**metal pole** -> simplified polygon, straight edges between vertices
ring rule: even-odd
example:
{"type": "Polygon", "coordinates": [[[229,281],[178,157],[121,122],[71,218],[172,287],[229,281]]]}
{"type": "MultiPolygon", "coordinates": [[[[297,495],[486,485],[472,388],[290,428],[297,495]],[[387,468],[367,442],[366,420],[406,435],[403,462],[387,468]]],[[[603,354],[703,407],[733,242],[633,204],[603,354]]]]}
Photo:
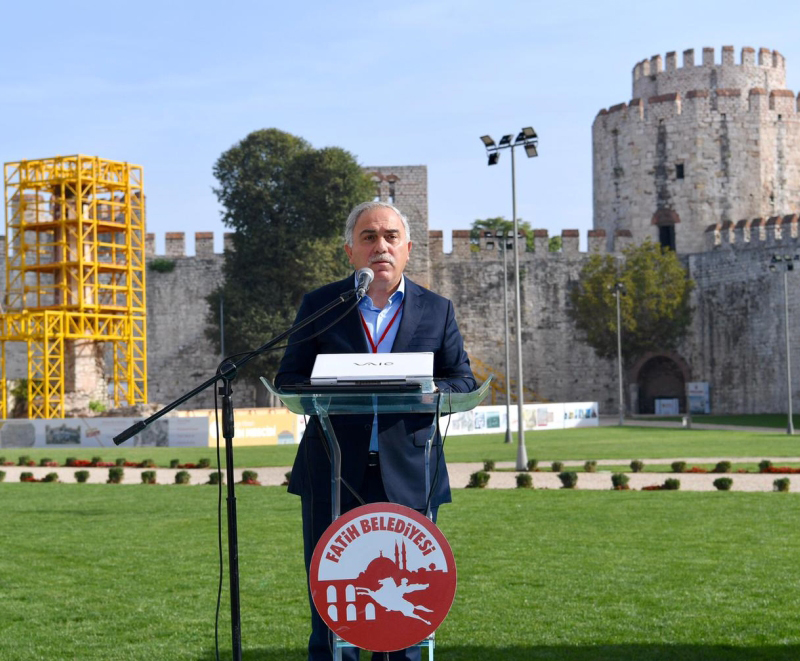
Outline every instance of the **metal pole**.
{"type": "Polygon", "coordinates": [[[618,282],[615,287],[617,322],[618,375],[619,383],[619,426],[624,426],[624,402],[623,379],[622,353],[621,334],[620,288],[620,285],[618,282]]]}
{"type": "Polygon", "coordinates": [[[505,443],[511,444],[512,440],[512,435],[510,427],[511,383],[510,385],[510,358],[509,335],[508,305],[507,286],[507,231],[503,230],[501,249],[503,253],[503,276],[502,280],[503,286],[504,314],[505,352],[505,370],[506,392],[506,424],[505,443]]]}
{"type": "Polygon", "coordinates": [[[790,346],[789,323],[788,277],[788,269],[789,263],[784,268],[784,293],[785,325],[786,356],[787,374],[788,412],[787,434],[791,435],[794,433],[793,420],[792,396],[791,361],[790,346]]]}
{"type": "Polygon", "coordinates": [[[512,178],[512,206],[514,237],[515,298],[516,306],[516,329],[518,381],[517,387],[518,395],[518,442],[516,466],[516,470],[521,471],[527,470],[527,455],[525,441],[523,409],[524,405],[524,390],[522,352],[520,276],[518,239],[519,241],[518,223],[516,211],[516,204],[514,147],[511,148],[512,178]]]}
{"type": "Polygon", "coordinates": [[[220,330],[220,335],[221,357],[224,359],[226,355],[225,347],[224,326],[224,295],[222,290],[220,290],[220,304],[219,308],[220,330]]]}

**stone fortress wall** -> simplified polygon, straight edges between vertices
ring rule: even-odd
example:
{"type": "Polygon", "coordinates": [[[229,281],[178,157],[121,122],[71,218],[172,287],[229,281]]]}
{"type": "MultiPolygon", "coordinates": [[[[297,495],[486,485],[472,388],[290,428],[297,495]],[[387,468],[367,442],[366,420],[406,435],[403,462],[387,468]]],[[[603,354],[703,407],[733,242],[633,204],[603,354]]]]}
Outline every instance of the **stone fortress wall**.
{"type": "Polygon", "coordinates": [[[800,137],[798,98],[786,88],[785,61],[778,51],[743,49],[737,64],[732,47],[723,47],[721,61],[717,63],[713,49],[703,48],[702,63],[695,65],[692,49],[683,53],[683,66],[678,67],[675,53],[667,53],[665,69],[659,54],[634,66],[632,100],[600,111],[593,124],[594,204],[594,228],[607,230],[610,237],[616,229],[629,229],[637,239],[649,236],[658,241],[661,232],[674,233],[674,247],[680,254],[704,251],[703,231],[712,223],[781,215],[800,208],[800,137]]]}
{"type": "MultiPolygon", "coordinates": [[[[686,371],[685,380],[709,381],[711,385],[714,412],[784,412],[786,396],[782,277],[768,269],[772,253],[800,251],[795,216],[784,224],[782,233],[766,232],[767,220],[753,222],[746,242],[743,228],[728,234],[713,226],[706,234],[709,250],[682,257],[698,287],[693,296],[695,317],[691,332],[673,357],[686,371]]],[[[580,340],[569,317],[569,293],[591,253],[610,254],[620,258],[622,250],[634,241],[629,231],[621,230],[608,242],[605,230],[589,231],[587,252],[580,252],[578,230],[562,230],[562,252],[547,253],[548,233],[542,229],[535,232],[536,252],[526,252],[520,241],[523,358],[526,386],[550,401],[598,401],[602,413],[614,413],[618,408],[617,362],[600,359],[580,340]]],[[[196,234],[196,256],[185,256],[183,234],[167,234],[165,257],[175,260],[175,269],[168,274],[148,270],[148,344],[150,401],[167,403],[215,371],[219,359],[205,335],[206,297],[221,280],[222,255],[201,248],[214,244],[209,234],[196,234]]],[[[427,232],[429,251],[425,256],[415,245],[408,271],[421,271],[420,261],[430,263],[429,278],[436,283],[436,291],[453,300],[468,352],[474,358],[502,374],[504,366],[503,285],[503,259],[493,238],[481,238],[476,252],[468,230],[453,231],[451,253],[443,253],[443,232],[435,230],[427,232]]],[[[800,286],[790,289],[790,327],[800,329],[800,286]]],[[[509,254],[507,275],[510,303],[510,341],[514,350],[513,269],[509,254]]],[[[210,407],[214,401],[210,390],[186,407],[210,407]]],[[[239,386],[237,404],[244,407],[255,400],[239,386]]],[[[800,368],[794,373],[794,392],[800,392],[800,368]]],[[[793,363],[800,366],[800,346],[793,348],[793,363]]],[[[628,377],[634,385],[638,378],[634,369],[628,377]]]]}

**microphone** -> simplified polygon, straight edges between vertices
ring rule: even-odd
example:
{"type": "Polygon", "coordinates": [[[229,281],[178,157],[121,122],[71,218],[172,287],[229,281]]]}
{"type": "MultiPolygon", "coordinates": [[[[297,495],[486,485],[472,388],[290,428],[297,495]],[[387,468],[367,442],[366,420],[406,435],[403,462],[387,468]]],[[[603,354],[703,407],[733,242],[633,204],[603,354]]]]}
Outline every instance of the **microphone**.
{"type": "Polygon", "coordinates": [[[365,267],[358,270],[356,273],[357,280],[356,295],[359,300],[365,296],[374,277],[374,273],[372,269],[365,267]]]}

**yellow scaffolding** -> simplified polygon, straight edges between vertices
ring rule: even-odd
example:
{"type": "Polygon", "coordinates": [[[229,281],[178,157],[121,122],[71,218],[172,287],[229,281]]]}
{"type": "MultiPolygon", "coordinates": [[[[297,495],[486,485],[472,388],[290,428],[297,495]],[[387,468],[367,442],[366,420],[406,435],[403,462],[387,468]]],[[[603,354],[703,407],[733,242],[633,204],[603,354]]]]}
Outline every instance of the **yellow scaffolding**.
{"type": "Polygon", "coordinates": [[[70,341],[112,342],[113,406],[130,405],[147,402],[145,263],[145,222],[142,166],[82,155],[5,163],[4,169],[6,236],[6,300],[0,315],[0,416],[7,418],[6,375],[6,341],[27,343],[28,371],[28,413],[31,418],[64,417],[65,355],[70,341]]]}

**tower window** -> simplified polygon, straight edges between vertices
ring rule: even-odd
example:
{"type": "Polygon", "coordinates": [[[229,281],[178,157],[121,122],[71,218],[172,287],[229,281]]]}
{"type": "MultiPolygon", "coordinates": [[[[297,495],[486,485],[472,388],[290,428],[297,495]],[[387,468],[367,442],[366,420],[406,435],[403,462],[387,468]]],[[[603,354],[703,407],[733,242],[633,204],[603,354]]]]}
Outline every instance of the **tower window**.
{"type": "Polygon", "coordinates": [[[684,165],[683,163],[680,163],[676,164],[676,179],[684,179],[685,174],[684,173],[684,165]]]}
{"type": "Polygon", "coordinates": [[[668,248],[674,252],[675,250],[675,226],[670,224],[671,225],[659,225],[659,242],[662,247],[668,248]]]}

